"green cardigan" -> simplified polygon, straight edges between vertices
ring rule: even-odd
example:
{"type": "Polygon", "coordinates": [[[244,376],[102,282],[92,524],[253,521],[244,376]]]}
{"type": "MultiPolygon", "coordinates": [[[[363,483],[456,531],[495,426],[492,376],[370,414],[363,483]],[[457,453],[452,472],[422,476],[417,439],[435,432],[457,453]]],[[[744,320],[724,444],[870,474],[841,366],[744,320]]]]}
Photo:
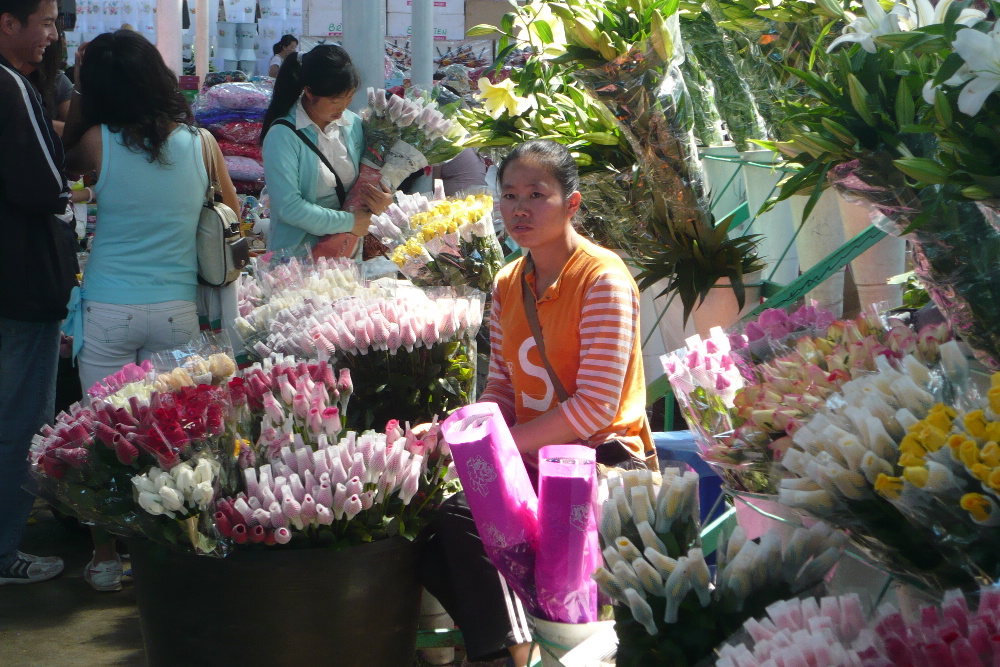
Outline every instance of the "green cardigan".
{"type": "MultiPolygon", "coordinates": [[[[341,205],[334,193],[317,201],[316,192],[320,159],[287,125],[273,125],[268,132],[263,143],[263,155],[265,179],[270,200],[270,236],[268,242],[268,250],[292,249],[304,243],[313,246],[322,235],[351,231],[354,220],[353,213],[339,210],[341,205]]],[[[358,169],[364,142],[361,118],[349,110],[343,116],[351,122],[342,128],[342,136],[350,156],[358,169]]],[[[318,140],[316,129],[311,125],[303,130],[315,144],[318,140]]],[[[295,107],[285,118],[294,125],[296,121],[295,107]]],[[[353,183],[344,183],[348,191],[353,183]]]]}

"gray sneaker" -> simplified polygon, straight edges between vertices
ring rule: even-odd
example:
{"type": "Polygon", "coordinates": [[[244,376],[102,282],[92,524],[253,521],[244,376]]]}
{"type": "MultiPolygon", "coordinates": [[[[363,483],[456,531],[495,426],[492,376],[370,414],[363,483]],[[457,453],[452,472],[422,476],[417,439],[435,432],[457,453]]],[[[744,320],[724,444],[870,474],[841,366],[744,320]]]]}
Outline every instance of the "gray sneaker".
{"type": "Polygon", "coordinates": [[[55,557],[39,557],[17,551],[13,560],[6,567],[0,568],[0,585],[13,584],[25,584],[45,581],[54,577],[62,572],[64,565],[62,559],[55,557]]]}

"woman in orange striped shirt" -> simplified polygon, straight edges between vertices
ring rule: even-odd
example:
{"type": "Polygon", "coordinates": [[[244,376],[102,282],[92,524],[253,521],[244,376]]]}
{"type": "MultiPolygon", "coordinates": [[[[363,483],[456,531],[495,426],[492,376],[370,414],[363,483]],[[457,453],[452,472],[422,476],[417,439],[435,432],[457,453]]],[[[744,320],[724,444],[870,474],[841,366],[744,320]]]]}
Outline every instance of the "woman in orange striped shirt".
{"type": "MultiPolygon", "coordinates": [[[[645,435],[645,391],[639,330],[639,294],[631,275],[619,256],[584,239],[571,222],[581,203],[576,165],[566,148],[552,141],[536,140],[517,146],[499,168],[500,208],[507,232],[528,254],[503,269],[495,282],[490,324],[491,354],[488,384],[480,400],[498,403],[530,471],[535,469],[538,449],[549,444],[583,443],[597,448],[597,462],[624,467],[641,467],[652,448],[645,435]],[[536,311],[544,354],[540,350],[529,319],[536,311]]],[[[507,663],[518,667],[527,664],[531,626],[520,602],[487,559],[462,493],[448,501],[431,528],[424,557],[424,586],[440,600],[462,630],[469,659],[480,660],[510,653],[507,663]]]]}

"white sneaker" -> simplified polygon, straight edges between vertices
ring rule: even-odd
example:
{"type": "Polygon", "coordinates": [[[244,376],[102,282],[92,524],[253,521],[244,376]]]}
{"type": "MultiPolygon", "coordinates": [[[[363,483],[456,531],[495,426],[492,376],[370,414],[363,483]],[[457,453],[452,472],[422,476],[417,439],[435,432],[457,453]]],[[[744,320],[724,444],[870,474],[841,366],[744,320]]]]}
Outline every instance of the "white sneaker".
{"type": "Polygon", "coordinates": [[[45,581],[58,575],[63,569],[63,560],[57,557],[39,557],[17,551],[15,557],[8,566],[0,569],[0,585],[11,584],[25,584],[45,581]]]}
{"type": "MultiPolygon", "coordinates": [[[[94,558],[86,565],[83,575],[84,580],[97,591],[106,592],[118,591],[122,589],[121,583],[123,571],[121,558],[116,555],[115,559],[95,564],[94,558]]],[[[93,556],[96,557],[96,551],[93,556]]]]}

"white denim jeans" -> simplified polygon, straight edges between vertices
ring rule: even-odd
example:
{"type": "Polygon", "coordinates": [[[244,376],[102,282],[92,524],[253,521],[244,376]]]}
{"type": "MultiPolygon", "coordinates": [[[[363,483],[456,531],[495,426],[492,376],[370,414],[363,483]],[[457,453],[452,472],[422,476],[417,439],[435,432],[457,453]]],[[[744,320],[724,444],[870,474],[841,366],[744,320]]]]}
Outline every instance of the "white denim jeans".
{"type": "Polygon", "coordinates": [[[153,304],[125,305],[113,304],[84,300],[82,304],[84,344],[77,358],[82,387],[85,391],[104,378],[115,373],[128,364],[150,359],[154,353],[179,347],[189,342],[200,331],[195,302],[177,300],[153,304]]]}

